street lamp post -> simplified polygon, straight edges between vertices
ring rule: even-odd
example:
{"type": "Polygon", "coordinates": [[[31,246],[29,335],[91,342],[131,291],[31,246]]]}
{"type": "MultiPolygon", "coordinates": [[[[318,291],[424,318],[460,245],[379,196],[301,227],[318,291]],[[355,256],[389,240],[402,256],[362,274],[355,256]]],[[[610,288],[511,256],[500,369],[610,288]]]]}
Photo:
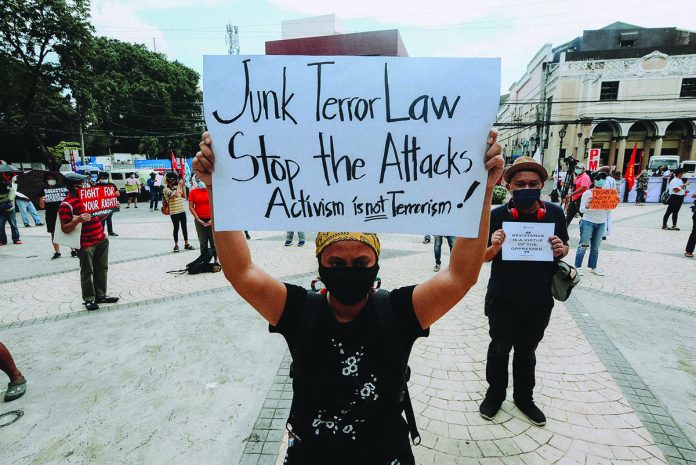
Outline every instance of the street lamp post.
{"type": "Polygon", "coordinates": [[[560,176],[561,166],[561,156],[562,150],[563,140],[567,133],[566,128],[565,126],[559,130],[560,143],[558,155],[557,168],[556,177],[560,176]]]}

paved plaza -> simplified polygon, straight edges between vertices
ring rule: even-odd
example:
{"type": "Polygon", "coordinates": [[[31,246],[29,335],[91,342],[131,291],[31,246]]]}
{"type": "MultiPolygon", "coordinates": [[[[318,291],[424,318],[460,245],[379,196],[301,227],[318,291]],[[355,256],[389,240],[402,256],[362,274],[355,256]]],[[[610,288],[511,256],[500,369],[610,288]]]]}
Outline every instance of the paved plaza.
{"type": "MultiPolygon", "coordinates": [[[[221,273],[189,276],[166,273],[184,268],[199,252],[172,253],[170,219],[141,205],[139,209],[124,210],[114,216],[114,227],[120,237],[110,238],[109,294],[121,297],[119,303],[87,313],[81,303],[78,262],[63,251],[63,258],[51,261],[51,243],[44,228],[20,228],[24,245],[0,246],[0,340],[8,346],[29,382],[26,396],[9,404],[0,403],[0,414],[20,409],[25,414],[13,424],[0,428],[0,464],[203,464],[260,465],[281,463],[285,445],[284,428],[292,392],[287,375],[289,359],[282,336],[268,334],[267,325],[231,288],[221,273]]],[[[484,266],[477,286],[432,329],[430,337],[416,341],[410,361],[413,373],[409,386],[423,443],[414,449],[418,464],[696,464],[696,262],[682,256],[691,225],[691,213],[683,207],[678,231],[660,231],[663,205],[621,205],[614,213],[613,228],[599,255],[605,277],[587,273],[567,303],[556,303],[547,333],[537,352],[538,385],[534,396],[549,420],[543,429],[530,424],[509,399],[493,422],[481,419],[477,407],[485,392],[485,361],[489,335],[482,305],[490,266],[484,266]]],[[[311,233],[306,247],[283,247],[283,232],[252,232],[250,244],[255,262],[282,280],[307,286],[318,273],[311,233]]],[[[381,277],[385,289],[421,282],[433,275],[433,244],[421,244],[422,237],[386,234],[382,237],[381,277]]],[[[566,261],[573,262],[578,236],[577,219],[571,226],[571,252],[566,261]]],[[[189,234],[196,236],[189,214],[189,234]]]]}

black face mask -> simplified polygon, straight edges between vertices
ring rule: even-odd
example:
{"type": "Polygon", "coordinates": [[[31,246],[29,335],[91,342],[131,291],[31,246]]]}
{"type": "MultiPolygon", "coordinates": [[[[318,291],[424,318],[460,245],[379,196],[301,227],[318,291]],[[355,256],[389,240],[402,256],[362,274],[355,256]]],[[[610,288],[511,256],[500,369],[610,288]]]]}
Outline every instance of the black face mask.
{"type": "Polygon", "coordinates": [[[512,194],[514,205],[518,208],[526,209],[532,206],[532,205],[540,200],[541,189],[523,189],[519,190],[513,190],[512,194]]]}
{"type": "Polygon", "coordinates": [[[319,274],[321,279],[329,293],[340,302],[347,305],[355,305],[368,295],[373,286],[379,270],[379,265],[377,264],[369,268],[352,267],[342,268],[331,268],[325,267],[319,264],[319,274]]]}

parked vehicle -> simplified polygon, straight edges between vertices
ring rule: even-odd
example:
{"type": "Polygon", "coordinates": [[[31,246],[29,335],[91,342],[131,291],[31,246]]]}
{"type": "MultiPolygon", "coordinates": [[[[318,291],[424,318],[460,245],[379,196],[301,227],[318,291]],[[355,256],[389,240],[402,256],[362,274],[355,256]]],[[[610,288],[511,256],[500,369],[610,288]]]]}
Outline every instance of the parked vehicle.
{"type": "Polygon", "coordinates": [[[149,189],[147,185],[147,181],[151,172],[154,170],[150,169],[142,169],[140,170],[132,168],[125,168],[112,170],[110,174],[111,182],[117,186],[122,197],[125,196],[125,189],[126,181],[132,173],[135,173],[143,185],[143,188],[138,198],[142,201],[149,199],[149,189]]]}
{"type": "Polygon", "coordinates": [[[680,168],[682,168],[685,172],[685,177],[696,177],[696,160],[685,160],[680,163],[680,168]]]}
{"type": "Polygon", "coordinates": [[[671,172],[679,167],[679,155],[661,155],[651,157],[647,167],[648,175],[651,176],[657,171],[659,167],[664,166],[671,172]]]}

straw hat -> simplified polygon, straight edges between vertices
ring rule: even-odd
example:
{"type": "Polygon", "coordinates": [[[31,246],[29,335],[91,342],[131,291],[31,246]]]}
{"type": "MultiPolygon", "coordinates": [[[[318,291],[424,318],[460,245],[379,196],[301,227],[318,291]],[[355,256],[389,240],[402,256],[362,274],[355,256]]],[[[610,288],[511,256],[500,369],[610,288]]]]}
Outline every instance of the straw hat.
{"type": "Polygon", "coordinates": [[[522,156],[513,161],[515,162],[504,171],[503,178],[506,183],[513,177],[515,173],[522,171],[532,171],[538,173],[540,176],[543,183],[548,177],[548,173],[544,167],[532,157],[522,156]]]}

